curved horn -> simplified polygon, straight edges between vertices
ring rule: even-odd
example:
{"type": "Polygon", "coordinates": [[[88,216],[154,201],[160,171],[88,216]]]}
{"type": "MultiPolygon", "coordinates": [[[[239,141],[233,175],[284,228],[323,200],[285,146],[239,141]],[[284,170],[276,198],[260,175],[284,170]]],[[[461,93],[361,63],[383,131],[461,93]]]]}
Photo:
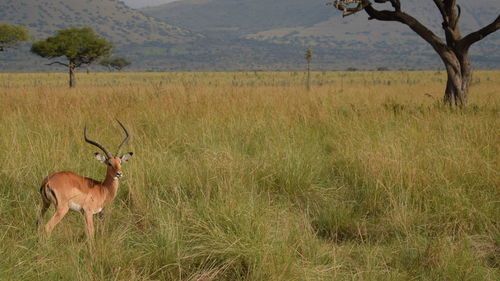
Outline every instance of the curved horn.
{"type": "Polygon", "coordinates": [[[124,125],[117,119],[116,120],[125,132],[126,136],[119,146],[116,153],[116,155],[117,157],[119,153],[123,145],[124,145],[130,140],[131,136],[128,132],[124,125]]]}
{"type": "Polygon", "coordinates": [[[91,144],[101,149],[105,154],[108,159],[111,159],[112,157],[110,153],[104,147],[98,143],[92,140],[88,139],[86,132],[86,126],[85,124],[84,131],[84,137],[86,142],[91,144]]]}

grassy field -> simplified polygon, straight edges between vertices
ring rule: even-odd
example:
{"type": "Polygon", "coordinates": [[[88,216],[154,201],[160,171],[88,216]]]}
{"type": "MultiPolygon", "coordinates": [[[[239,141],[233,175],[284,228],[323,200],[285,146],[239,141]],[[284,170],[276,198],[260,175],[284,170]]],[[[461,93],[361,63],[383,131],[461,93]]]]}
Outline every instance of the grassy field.
{"type": "Polygon", "coordinates": [[[68,90],[66,74],[0,74],[0,280],[451,280],[500,280],[500,72],[476,72],[467,110],[454,110],[440,104],[446,73],[432,72],[314,72],[312,92],[305,91],[303,73],[162,73],[78,74],[78,88],[68,90]],[[88,125],[89,135],[114,151],[123,135],[113,118],[121,119],[133,134],[133,139],[124,151],[134,151],[134,158],[123,167],[124,174],[117,199],[106,210],[105,218],[95,221],[97,229],[95,244],[87,243],[82,215],[72,212],[57,226],[51,238],[44,241],[34,225],[40,204],[39,187],[43,178],[52,171],[69,170],[98,179],[104,178],[105,168],[92,157],[96,149],[83,141],[83,126],[88,125]]]}

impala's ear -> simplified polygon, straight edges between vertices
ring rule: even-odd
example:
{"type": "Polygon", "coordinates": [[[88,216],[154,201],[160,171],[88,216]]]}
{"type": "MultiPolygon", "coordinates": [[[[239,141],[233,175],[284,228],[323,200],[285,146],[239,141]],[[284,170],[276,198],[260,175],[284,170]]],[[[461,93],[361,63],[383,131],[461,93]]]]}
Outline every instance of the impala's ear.
{"type": "Polygon", "coordinates": [[[95,153],[95,155],[96,159],[102,163],[103,163],[107,160],[105,156],[98,153],[95,153]]]}
{"type": "Polygon", "coordinates": [[[124,163],[131,159],[131,158],[133,154],[133,152],[128,152],[130,153],[127,153],[122,156],[121,155],[121,159],[120,157],[122,163],[124,163]]]}

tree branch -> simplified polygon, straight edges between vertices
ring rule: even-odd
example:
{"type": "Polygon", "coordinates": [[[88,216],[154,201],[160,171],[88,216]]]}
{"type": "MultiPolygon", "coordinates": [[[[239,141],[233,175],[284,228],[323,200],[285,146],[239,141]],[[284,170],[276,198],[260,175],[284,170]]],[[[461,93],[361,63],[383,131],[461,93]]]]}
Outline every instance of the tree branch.
{"type": "MultiPolygon", "coordinates": [[[[447,48],[446,44],[436,35],[432,31],[422,24],[415,18],[401,11],[392,11],[384,10],[380,11],[376,9],[371,5],[365,6],[365,10],[369,16],[369,19],[374,19],[382,21],[396,21],[404,24],[411,28],[415,32],[422,38],[426,41],[440,54],[447,48]]],[[[382,0],[376,0],[379,1],[384,1],[382,0]]]]}
{"type": "MultiPolygon", "coordinates": [[[[409,27],[423,39],[430,44],[437,53],[446,64],[454,65],[453,66],[457,72],[460,70],[456,67],[456,58],[453,54],[451,47],[446,44],[441,38],[436,35],[429,29],[418,21],[418,20],[406,13],[401,11],[378,10],[372,7],[374,5],[369,5],[365,7],[365,12],[369,15],[369,19],[374,19],[382,21],[396,21],[404,24],[409,27]]],[[[371,2],[368,0],[363,0],[363,2],[371,2]]]]}
{"type": "Polygon", "coordinates": [[[373,0],[377,3],[382,3],[391,2],[392,7],[396,10],[394,11],[401,11],[401,5],[399,0],[373,0]]]}
{"type": "Polygon", "coordinates": [[[461,33],[458,24],[461,14],[461,10],[460,6],[456,4],[456,0],[432,0],[435,4],[440,12],[443,19],[442,26],[445,33],[447,45],[451,47],[455,47],[457,41],[461,39],[461,33]]]}
{"type": "Polygon", "coordinates": [[[327,2],[326,5],[331,5],[338,9],[338,10],[343,11],[343,17],[345,17],[356,13],[364,9],[364,6],[372,4],[368,1],[360,0],[337,0],[333,2],[327,2]],[[354,7],[350,7],[349,4],[358,4],[354,7]]]}
{"type": "Polygon", "coordinates": [[[447,15],[446,14],[446,13],[444,9],[444,5],[443,0],[433,0],[433,1],[439,10],[442,16],[443,20],[446,20],[447,15]]]}
{"type": "Polygon", "coordinates": [[[444,0],[444,8],[448,17],[448,23],[451,28],[451,29],[455,29],[456,26],[458,22],[458,18],[457,13],[455,10],[456,6],[456,0],[444,0]]]}
{"type": "Polygon", "coordinates": [[[459,41],[459,44],[460,48],[464,49],[464,50],[469,48],[470,46],[476,42],[481,40],[490,34],[500,29],[500,14],[493,22],[479,30],[475,32],[473,32],[469,34],[459,41]]]}
{"type": "Polygon", "coordinates": [[[50,65],[57,64],[67,67],[69,67],[69,65],[61,62],[55,61],[56,62],[52,62],[45,65],[50,65]]]}

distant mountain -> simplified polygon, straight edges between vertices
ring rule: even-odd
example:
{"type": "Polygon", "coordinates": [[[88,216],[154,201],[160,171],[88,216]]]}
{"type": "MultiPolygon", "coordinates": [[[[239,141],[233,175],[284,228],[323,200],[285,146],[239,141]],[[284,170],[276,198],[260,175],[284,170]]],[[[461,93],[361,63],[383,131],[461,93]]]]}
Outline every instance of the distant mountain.
{"type": "Polygon", "coordinates": [[[141,9],[146,14],[156,18],[162,20],[187,28],[194,31],[233,31],[239,34],[244,34],[277,28],[298,27],[307,27],[326,20],[333,15],[332,10],[327,8],[324,1],[304,0],[182,0],[154,7],[141,9]]]}
{"type": "Polygon", "coordinates": [[[123,2],[128,6],[132,8],[140,8],[157,6],[163,4],[171,2],[178,1],[179,0],[120,0],[123,2]]]}
{"type": "Polygon", "coordinates": [[[156,20],[128,7],[122,2],[114,0],[0,0],[0,22],[28,26],[30,33],[39,39],[54,34],[56,30],[72,27],[78,27],[87,26],[92,28],[99,34],[118,44],[141,43],[151,41],[174,42],[181,42],[192,39],[193,34],[187,30],[156,20]]]}

